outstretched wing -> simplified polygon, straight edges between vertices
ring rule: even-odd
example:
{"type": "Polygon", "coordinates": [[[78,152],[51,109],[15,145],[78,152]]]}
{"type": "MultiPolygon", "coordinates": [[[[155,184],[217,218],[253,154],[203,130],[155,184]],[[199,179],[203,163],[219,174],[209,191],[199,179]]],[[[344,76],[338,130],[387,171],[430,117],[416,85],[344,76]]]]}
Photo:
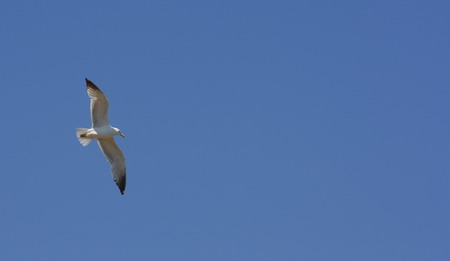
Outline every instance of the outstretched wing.
{"type": "Polygon", "coordinates": [[[86,84],[88,96],[91,98],[90,108],[91,112],[92,127],[99,127],[109,125],[108,116],[108,101],[106,97],[102,91],[92,82],[86,78],[86,84]]]}
{"type": "Polygon", "coordinates": [[[98,143],[100,148],[104,154],[108,162],[111,163],[111,169],[113,178],[115,182],[119,188],[123,196],[126,184],[126,171],[125,158],[122,152],[112,137],[108,137],[106,138],[102,138],[98,139],[98,143]]]}

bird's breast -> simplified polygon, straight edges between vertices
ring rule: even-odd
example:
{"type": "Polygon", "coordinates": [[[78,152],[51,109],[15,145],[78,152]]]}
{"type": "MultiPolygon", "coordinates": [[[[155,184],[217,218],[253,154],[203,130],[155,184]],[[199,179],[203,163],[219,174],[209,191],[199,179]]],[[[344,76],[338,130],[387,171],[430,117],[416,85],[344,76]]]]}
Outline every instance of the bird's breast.
{"type": "Polygon", "coordinates": [[[112,127],[108,126],[103,126],[101,127],[95,127],[94,129],[96,132],[96,136],[100,138],[103,137],[109,137],[114,136],[115,132],[115,131],[112,127]]]}

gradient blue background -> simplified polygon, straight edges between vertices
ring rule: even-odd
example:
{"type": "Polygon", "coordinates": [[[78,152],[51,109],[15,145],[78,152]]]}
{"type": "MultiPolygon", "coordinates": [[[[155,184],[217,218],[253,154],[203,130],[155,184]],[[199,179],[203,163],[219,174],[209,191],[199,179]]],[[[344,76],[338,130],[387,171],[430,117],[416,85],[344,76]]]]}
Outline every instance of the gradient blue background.
{"type": "Polygon", "coordinates": [[[450,64],[450,1],[329,1],[2,1],[0,5],[0,72],[1,76],[0,119],[1,124],[0,259],[5,260],[331,260],[450,260],[450,143],[449,104],[450,64]],[[127,135],[126,139],[116,138],[127,159],[128,182],[125,196],[121,196],[111,178],[109,166],[95,143],[84,149],[75,138],[75,127],[90,127],[89,102],[85,89],[84,77],[88,77],[106,93],[110,102],[110,121],[127,135]]]}

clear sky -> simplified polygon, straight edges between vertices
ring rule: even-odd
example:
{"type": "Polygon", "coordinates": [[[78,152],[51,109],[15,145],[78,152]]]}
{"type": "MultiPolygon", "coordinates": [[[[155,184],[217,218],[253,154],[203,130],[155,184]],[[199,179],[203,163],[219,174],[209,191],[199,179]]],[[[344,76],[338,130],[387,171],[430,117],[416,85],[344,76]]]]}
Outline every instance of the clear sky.
{"type": "Polygon", "coordinates": [[[450,78],[450,1],[162,1],[2,1],[0,5],[0,73],[1,77],[0,120],[2,128],[0,210],[0,256],[2,260],[188,260],[203,261],[220,260],[397,261],[450,260],[450,126],[449,122],[450,78]],[[111,177],[109,166],[95,143],[83,148],[75,137],[75,127],[90,127],[89,100],[85,90],[85,76],[97,84],[110,99],[110,123],[123,131],[127,138],[115,137],[127,160],[128,181],[125,195],[121,196],[111,177]]]}

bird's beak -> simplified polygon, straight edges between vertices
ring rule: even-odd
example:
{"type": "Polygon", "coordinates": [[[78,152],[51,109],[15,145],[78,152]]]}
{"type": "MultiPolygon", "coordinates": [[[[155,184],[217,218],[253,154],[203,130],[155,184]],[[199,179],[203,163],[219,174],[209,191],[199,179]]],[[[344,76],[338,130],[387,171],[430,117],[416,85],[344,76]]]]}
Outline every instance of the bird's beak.
{"type": "Polygon", "coordinates": [[[120,137],[121,135],[124,139],[126,136],[124,134],[120,133],[120,137]]]}

